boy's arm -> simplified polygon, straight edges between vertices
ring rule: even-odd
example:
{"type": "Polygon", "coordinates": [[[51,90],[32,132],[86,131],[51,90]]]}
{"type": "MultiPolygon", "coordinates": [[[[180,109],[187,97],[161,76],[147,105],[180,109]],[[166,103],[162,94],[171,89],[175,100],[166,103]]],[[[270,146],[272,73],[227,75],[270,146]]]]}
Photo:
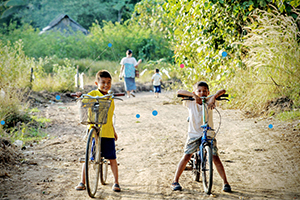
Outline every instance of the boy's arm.
{"type": "Polygon", "coordinates": [[[177,93],[178,94],[190,97],[193,97],[195,99],[196,103],[200,104],[201,106],[202,104],[202,100],[195,94],[191,92],[184,90],[178,90],[177,93]]]}
{"type": "Polygon", "coordinates": [[[113,127],[115,140],[116,142],[118,140],[118,136],[115,130],[114,125],[113,127]]]}
{"type": "Polygon", "coordinates": [[[220,89],[222,90],[217,91],[217,93],[209,97],[208,102],[207,100],[208,107],[212,109],[215,108],[215,100],[220,96],[226,93],[226,90],[224,89],[220,89]]]}

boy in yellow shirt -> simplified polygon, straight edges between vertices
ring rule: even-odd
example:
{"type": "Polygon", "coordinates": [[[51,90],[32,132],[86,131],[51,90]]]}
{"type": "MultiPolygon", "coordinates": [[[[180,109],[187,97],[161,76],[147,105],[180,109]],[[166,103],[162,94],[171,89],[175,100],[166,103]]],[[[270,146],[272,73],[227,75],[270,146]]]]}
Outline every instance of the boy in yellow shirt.
{"type": "MultiPolygon", "coordinates": [[[[118,138],[117,134],[115,131],[113,124],[113,115],[115,106],[114,104],[114,100],[112,99],[111,105],[108,111],[107,120],[106,124],[102,125],[101,150],[101,155],[110,161],[111,168],[115,181],[114,179],[113,191],[117,192],[121,191],[118,180],[118,167],[116,159],[115,142],[118,138]]],[[[101,70],[97,72],[95,84],[96,84],[98,88],[88,93],[88,95],[93,96],[102,96],[106,95],[111,88],[111,83],[112,79],[110,73],[105,70],[101,70]]],[[[86,179],[85,178],[85,164],[83,164],[82,169],[81,181],[75,189],[78,190],[86,190],[85,183],[86,179]]],[[[76,96],[81,96],[80,91],[76,96]]],[[[90,125],[89,129],[92,127],[90,125]]]]}

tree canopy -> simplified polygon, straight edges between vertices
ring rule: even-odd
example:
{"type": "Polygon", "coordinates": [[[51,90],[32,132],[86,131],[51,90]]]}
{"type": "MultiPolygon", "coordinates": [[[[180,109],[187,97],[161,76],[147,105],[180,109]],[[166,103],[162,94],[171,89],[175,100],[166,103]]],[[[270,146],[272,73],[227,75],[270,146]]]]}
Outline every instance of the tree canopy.
{"type": "Polygon", "coordinates": [[[190,69],[182,72],[184,77],[190,77],[185,81],[196,81],[201,75],[210,78],[216,74],[221,77],[229,73],[232,68],[243,68],[244,66],[242,59],[246,52],[237,43],[242,41],[244,36],[252,29],[248,26],[256,25],[256,20],[249,15],[257,8],[269,11],[276,7],[284,14],[292,16],[296,19],[299,15],[291,8],[299,6],[300,0],[250,0],[246,1],[236,0],[195,0],[191,1],[181,0],[160,0],[150,1],[144,0],[137,4],[135,12],[135,16],[142,26],[153,28],[164,31],[172,41],[175,55],[175,59],[178,65],[183,64],[190,69]]]}
{"type": "Polygon", "coordinates": [[[117,22],[125,21],[130,18],[135,4],[140,0],[104,0],[100,1],[88,0],[66,0],[62,1],[56,0],[0,0],[0,14],[3,22],[8,22],[13,19],[23,23],[29,23],[35,28],[41,29],[46,26],[54,19],[58,16],[62,14],[67,14],[80,24],[87,29],[97,20],[101,25],[103,20],[108,21],[117,22]]]}

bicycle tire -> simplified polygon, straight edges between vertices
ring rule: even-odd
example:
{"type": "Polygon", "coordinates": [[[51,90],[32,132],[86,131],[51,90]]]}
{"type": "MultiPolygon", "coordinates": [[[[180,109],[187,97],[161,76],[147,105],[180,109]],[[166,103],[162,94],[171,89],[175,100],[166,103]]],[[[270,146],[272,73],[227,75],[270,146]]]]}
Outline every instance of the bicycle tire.
{"type": "Polygon", "coordinates": [[[200,164],[201,162],[200,157],[197,151],[196,154],[195,152],[192,159],[193,165],[193,170],[194,180],[198,182],[199,182],[200,176],[200,169],[201,165],[200,164]]]}
{"type": "Polygon", "coordinates": [[[202,162],[202,179],[204,190],[205,193],[210,194],[211,194],[212,185],[213,181],[213,171],[212,150],[210,146],[211,145],[205,145],[203,149],[202,150],[202,157],[203,155],[202,162]]]}
{"type": "Polygon", "coordinates": [[[100,167],[100,180],[102,185],[106,185],[107,176],[108,172],[108,160],[107,160],[103,158],[102,159],[100,167]]]}
{"type": "Polygon", "coordinates": [[[94,137],[95,134],[96,136],[96,129],[92,128],[89,133],[86,150],[85,161],[85,167],[86,185],[87,191],[90,197],[94,197],[97,191],[98,184],[99,180],[99,175],[101,159],[101,141],[99,137],[98,136],[94,137]]]}

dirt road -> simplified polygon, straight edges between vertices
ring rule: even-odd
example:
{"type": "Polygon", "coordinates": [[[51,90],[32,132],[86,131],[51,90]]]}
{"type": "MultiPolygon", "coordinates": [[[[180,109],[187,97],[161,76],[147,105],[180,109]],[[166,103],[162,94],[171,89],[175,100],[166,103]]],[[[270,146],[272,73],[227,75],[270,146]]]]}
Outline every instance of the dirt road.
{"type": "MultiPolygon", "coordinates": [[[[233,193],[222,193],[222,182],[220,177],[214,169],[213,195],[208,196],[203,193],[202,183],[193,181],[192,171],[185,171],[180,180],[184,191],[172,191],[170,187],[178,163],[182,155],[187,129],[187,109],[181,105],[163,104],[170,100],[171,93],[163,93],[159,99],[154,98],[152,93],[138,93],[136,97],[116,102],[116,130],[119,136],[117,143],[117,149],[124,148],[118,155],[120,185],[122,189],[122,193],[116,193],[111,190],[113,179],[111,171],[109,171],[108,184],[104,186],[100,185],[96,199],[234,199],[300,199],[300,134],[298,129],[292,129],[295,123],[287,123],[279,122],[273,119],[249,119],[242,116],[240,111],[232,110],[220,110],[222,117],[221,131],[217,137],[220,157],[223,162],[233,193]],[[153,116],[152,111],[158,111],[158,116],[153,116]],[[272,129],[267,128],[269,124],[273,125],[272,129]],[[135,118],[138,113],[141,118],[135,118]]],[[[0,199],[89,199],[87,191],[77,191],[73,188],[80,182],[81,165],[77,158],[84,157],[85,145],[84,137],[85,126],[78,124],[77,104],[73,102],[65,104],[57,104],[41,109],[40,115],[52,119],[47,130],[49,138],[22,151],[26,159],[25,163],[8,172],[9,176],[0,179],[0,199]]],[[[215,113],[215,126],[217,126],[218,119],[215,113]]]]}

